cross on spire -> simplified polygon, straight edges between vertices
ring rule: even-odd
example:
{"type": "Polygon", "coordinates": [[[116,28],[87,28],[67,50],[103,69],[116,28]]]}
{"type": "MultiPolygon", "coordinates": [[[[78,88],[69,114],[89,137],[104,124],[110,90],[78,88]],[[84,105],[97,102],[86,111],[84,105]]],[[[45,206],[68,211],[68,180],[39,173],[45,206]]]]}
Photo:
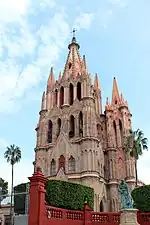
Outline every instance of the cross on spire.
{"type": "Polygon", "coordinates": [[[74,27],[71,33],[73,33],[73,38],[75,38],[75,32],[77,31],[74,27]]]}

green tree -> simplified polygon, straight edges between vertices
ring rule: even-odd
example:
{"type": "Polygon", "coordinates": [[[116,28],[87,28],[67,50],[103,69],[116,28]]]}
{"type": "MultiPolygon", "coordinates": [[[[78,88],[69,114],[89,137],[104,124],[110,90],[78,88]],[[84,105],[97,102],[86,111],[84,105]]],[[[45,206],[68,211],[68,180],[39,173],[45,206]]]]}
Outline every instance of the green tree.
{"type": "Polygon", "coordinates": [[[1,202],[7,197],[8,191],[8,181],[7,183],[4,179],[0,178],[0,204],[1,206],[1,202]]]}
{"type": "Polygon", "coordinates": [[[11,223],[9,224],[12,224],[12,205],[13,195],[13,191],[14,175],[14,165],[19,162],[20,162],[21,158],[21,150],[17,145],[16,147],[13,143],[13,145],[10,145],[10,147],[7,147],[5,152],[4,154],[4,158],[6,158],[7,162],[10,163],[11,167],[12,167],[12,171],[11,178],[12,179],[11,186],[11,199],[10,214],[10,219],[11,223]]]}
{"type": "Polygon", "coordinates": [[[137,167],[137,161],[142,154],[143,154],[143,150],[148,150],[148,140],[145,136],[144,138],[144,133],[139,129],[138,129],[135,131],[130,130],[129,135],[128,134],[125,138],[125,143],[124,148],[125,146],[125,151],[132,157],[135,159],[135,164],[136,186],[137,187],[138,180],[137,167]]]}

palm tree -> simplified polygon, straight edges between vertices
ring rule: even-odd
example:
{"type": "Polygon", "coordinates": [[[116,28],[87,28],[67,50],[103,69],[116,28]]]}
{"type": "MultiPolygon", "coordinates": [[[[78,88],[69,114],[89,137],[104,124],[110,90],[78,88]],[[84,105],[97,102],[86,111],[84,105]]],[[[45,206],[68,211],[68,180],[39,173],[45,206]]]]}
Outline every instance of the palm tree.
{"type": "Polygon", "coordinates": [[[7,147],[6,150],[4,154],[4,158],[6,158],[8,163],[10,163],[10,164],[12,167],[12,176],[11,191],[11,199],[10,214],[10,223],[11,225],[13,224],[12,219],[12,206],[13,194],[13,190],[14,174],[14,165],[19,162],[20,162],[21,158],[21,150],[17,145],[16,147],[13,143],[13,145],[10,145],[10,147],[7,147]]]}
{"type": "Polygon", "coordinates": [[[131,130],[129,131],[129,135],[125,137],[125,146],[124,144],[125,150],[128,154],[129,152],[129,155],[135,159],[135,167],[136,188],[137,186],[138,181],[137,166],[137,161],[142,154],[143,154],[143,150],[148,150],[148,139],[144,137],[144,133],[139,129],[135,130],[137,131],[133,131],[131,130]]]}

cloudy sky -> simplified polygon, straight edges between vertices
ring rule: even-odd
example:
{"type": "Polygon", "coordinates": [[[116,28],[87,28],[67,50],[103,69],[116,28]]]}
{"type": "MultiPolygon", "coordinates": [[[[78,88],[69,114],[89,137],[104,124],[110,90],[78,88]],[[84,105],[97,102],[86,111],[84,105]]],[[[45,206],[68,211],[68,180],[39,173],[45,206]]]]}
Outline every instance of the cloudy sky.
{"type": "MultiPolygon", "coordinates": [[[[3,157],[6,146],[13,144],[20,146],[22,150],[22,162],[15,167],[15,184],[21,183],[26,181],[33,171],[32,163],[34,159],[35,135],[35,129],[38,119],[38,113],[40,109],[42,91],[45,89],[50,67],[54,65],[55,76],[57,77],[60,70],[63,70],[64,65],[68,51],[67,47],[72,35],[71,31],[74,26],[77,30],[76,36],[81,48],[81,54],[86,54],[89,72],[94,75],[95,71],[99,75],[102,91],[104,105],[106,97],[111,97],[112,85],[113,76],[116,76],[119,88],[128,102],[131,111],[133,115],[132,122],[134,129],[141,128],[144,132],[146,137],[150,137],[150,121],[149,123],[150,107],[148,97],[150,90],[149,86],[150,82],[150,41],[150,1],[146,0],[94,0],[92,1],[82,0],[0,0],[0,160],[0,176],[10,182],[11,178],[11,168],[5,161],[3,157]]],[[[141,158],[138,166],[140,179],[147,183],[150,183],[150,163],[150,152],[146,152],[141,158]]]]}

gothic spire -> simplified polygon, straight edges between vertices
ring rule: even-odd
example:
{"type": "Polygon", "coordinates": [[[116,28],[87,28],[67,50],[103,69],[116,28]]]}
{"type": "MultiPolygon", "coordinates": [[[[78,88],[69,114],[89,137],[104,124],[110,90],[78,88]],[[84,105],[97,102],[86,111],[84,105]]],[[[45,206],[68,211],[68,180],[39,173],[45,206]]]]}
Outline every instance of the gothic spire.
{"type": "Polygon", "coordinates": [[[100,89],[99,81],[97,73],[95,74],[94,87],[97,91],[97,89],[100,89]]]}
{"type": "Polygon", "coordinates": [[[58,79],[60,82],[61,78],[61,71],[59,73],[59,77],[58,79]]]}
{"type": "Polygon", "coordinates": [[[42,97],[41,110],[44,110],[46,105],[46,95],[44,90],[42,97]]]}
{"type": "Polygon", "coordinates": [[[47,88],[48,90],[51,86],[52,85],[55,83],[54,72],[53,73],[53,68],[52,66],[50,71],[48,80],[47,84],[47,88]]]}
{"type": "Polygon", "coordinates": [[[83,55],[82,64],[82,71],[85,72],[87,71],[86,60],[85,55],[83,55]]]}
{"type": "Polygon", "coordinates": [[[112,97],[112,104],[116,104],[120,99],[120,97],[118,87],[115,76],[114,78],[113,83],[112,97]]]}
{"type": "Polygon", "coordinates": [[[82,72],[82,62],[80,57],[79,50],[80,47],[76,40],[75,35],[75,30],[73,30],[73,37],[71,42],[68,47],[69,51],[68,55],[64,69],[63,77],[67,79],[68,78],[71,76],[73,76],[75,79],[77,75],[82,72]]]}

